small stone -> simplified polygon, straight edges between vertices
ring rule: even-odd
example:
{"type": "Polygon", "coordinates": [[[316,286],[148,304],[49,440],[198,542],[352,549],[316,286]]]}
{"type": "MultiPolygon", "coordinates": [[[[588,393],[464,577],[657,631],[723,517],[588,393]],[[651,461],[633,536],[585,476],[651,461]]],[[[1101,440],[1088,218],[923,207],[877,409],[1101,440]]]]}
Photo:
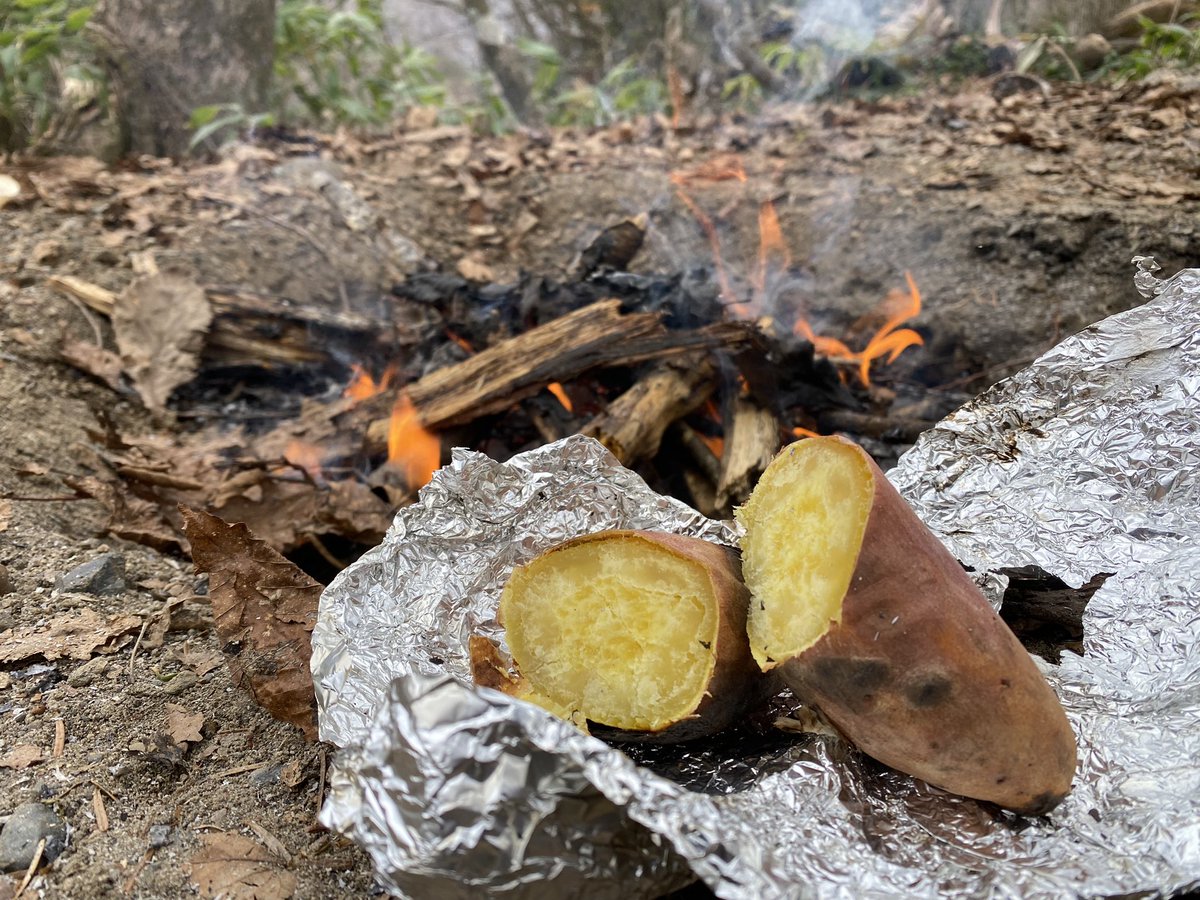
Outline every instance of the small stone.
{"type": "Polygon", "coordinates": [[[120,593],[126,589],[124,557],[117,553],[109,552],[72,569],[57,580],[56,587],[59,591],[88,593],[96,595],[120,593]]]}
{"type": "Polygon", "coordinates": [[[1072,54],[1081,72],[1090,72],[1099,68],[1104,62],[1113,49],[1108,40],[1100,34],[1092,33],[1080,37],[1075,43],[1072,54]]]}
{"type": "Polygon", "coordinates": [[[0,563],[0,595],[4,595],[10,593],[12,589],[11,583],[7,567],[4,564],[0,563]]]}
{"type": "Polygon", "coordinates": [[[66,847],[67,829],[66,822],[50,807],[34,801],[17,806],[0,833],[0,871],[13,872],[26,870],[32,861],[39,842],[44,838],[46,842],[42,855],[42,863],[48,863],[56,859],[66,847]]]}
{"type": "Polygon", "coordinates": [[[98,678],[102,677],[107,673],[110,663],[106,657],[96,657],[78,666],[67,678],[68,685],[78,688],[89,686],[98,678]]]}
{"type": "Polygon", "coordinates": [[[163,687],[164,693],[173,696],[181,694],[197,684],[199,680],[195,673],[188,670],[182,670],[163,687]]]}
{"type": "Polygon", "coordinates": [[[148,832],[149,845],[151,849],[157,849],[161,848],[170,842],[172,830],[170,824],[154,824],[149,827],[148,832]]]}

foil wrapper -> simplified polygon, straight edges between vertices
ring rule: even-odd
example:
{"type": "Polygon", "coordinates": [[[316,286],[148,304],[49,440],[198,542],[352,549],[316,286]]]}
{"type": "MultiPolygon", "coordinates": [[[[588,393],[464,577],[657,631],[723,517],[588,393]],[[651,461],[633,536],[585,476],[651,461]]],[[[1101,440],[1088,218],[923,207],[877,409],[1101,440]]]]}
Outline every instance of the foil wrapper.
{"type": "Polygon", "coordinates": [[[723,898],[1068,897],[1175,891],[1200,883],[1200,400],[1200,269],[1160,282],[1142,259],[1136,284],[1155,299],[1068,339],[1018,375],[996,386],[922,436],[889,475],[929,525],[992,589],[1003,590],[1002,569],[1036,565],[1076,587],[1099,573],[1111,573],[1084,612],[1084,652],[1041,667],[1062,701],[1079,741],[1080,768],[1070,797],[1048,816],[1028,820],[943,792],[880,766],[833,735],[758,731],[678,748],[622,751],[576,730],[540,709],[470,683],[466,645],[472,632],[502,638],[493,613],[510,568],[569,537],[611,528],[650,528],[734,543],[735,531],[653,491],[594,442],[575,436],[501,463],[462,450],[397,518],[383,543],[341,574],[323,595],[312,651],[322,738],[339,744],[322,821],[356,840],[373,858],[381,884],[403,897],[652,897],[699,877],[723,898]]]}

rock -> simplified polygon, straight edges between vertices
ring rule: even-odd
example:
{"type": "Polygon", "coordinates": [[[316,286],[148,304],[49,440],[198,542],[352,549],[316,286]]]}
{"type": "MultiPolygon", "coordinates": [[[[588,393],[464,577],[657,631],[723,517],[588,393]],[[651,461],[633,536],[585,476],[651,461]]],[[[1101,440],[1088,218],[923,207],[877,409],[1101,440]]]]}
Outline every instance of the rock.
{"type": "Polygon", "coordinates": [[[42,863],[51,862],[59,856],[66,847],[67,829],[66,823],[52,808],[38,802],[29,802],[17,806],[0,833],[0,871],[13,872],[26,870],[32,861],[39,842],[44,838],[46,842],[42,855],[42,863]]]}
{"type": "Polygon", "coordinates": [[[1112,47],[1108,40],[1100,34],[1092,33],[1083,36],[1076,41],[1071,54],[1075,61],[1081,73],[1093,71],[1101,66],[1112,51],[1112,47]]]}
{"type": "Polygon", "coordinates": [[[124,557],[114,552],[109,552],[72,569],[57,580],[56,587],[59,591],[89,593],[94,595],[120,593],[126,589],[124,557]]]}
{"type": "Polygon", "coordinates": [[[153,849],[159,849],[166,845],[170,842],[172,829],[169,824],[154,824],[149,827],[148,832],[149,846],[153,849]]]}
{"type": "Polygon", "coordinates": [[[10,593],[12,589],[7,567],[0,562],[0,595],[4,595],[10,593]]]}
{"type": "Polygon", "coordinates": [[[182,670],[163,687],[163,692],[173,696],[181,694],[195,685],[199,679],[193,672],[186,670],[182,670]]]}
{"type": "Polygon", "coordinates": [[[96,657],[77,667],[67,678],[68,685],[78,688],[85,687],[91,684],[97,679],[105,675],[111,662],[104,657],[96,657]]]}

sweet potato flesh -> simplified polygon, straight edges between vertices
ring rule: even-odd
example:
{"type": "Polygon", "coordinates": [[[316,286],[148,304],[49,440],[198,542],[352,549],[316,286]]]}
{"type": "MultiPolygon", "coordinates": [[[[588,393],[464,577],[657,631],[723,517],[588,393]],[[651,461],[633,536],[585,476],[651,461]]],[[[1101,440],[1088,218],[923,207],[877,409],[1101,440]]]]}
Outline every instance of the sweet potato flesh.
{"type": "Polygon", "coordinates": [[[753,593],[748,628],[752,654],[765,671],[809,648],[841,618],[841,608],[854,572],[872,504],[874,482],[872,472],[858,452],[849,444],[813,440],[797,443],[785,451],[794,455],[785,465],[770,465],[747,503],[736,515],[747,533],[742,543],[744,576],[753,593]]]}
{"type": "Polygon", "coordinates": [[[653,543],[634,538],[564,546],[516,570],[504,591],[499,611],[510,650],[531,690],[527,698],[571,719],[580,714],[589,720],[622,729],[657,731],[689,715],[697,707],[712,676],[719,612],[712,584],[702,564],[683,557],[653,543]]]}

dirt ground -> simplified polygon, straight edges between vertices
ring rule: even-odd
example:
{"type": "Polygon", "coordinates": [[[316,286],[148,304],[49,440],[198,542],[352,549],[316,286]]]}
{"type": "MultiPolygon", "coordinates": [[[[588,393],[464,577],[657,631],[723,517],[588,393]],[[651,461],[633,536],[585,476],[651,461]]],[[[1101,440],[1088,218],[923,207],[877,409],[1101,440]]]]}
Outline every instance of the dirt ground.
{"type": "MultiPolygon", "coordinates": [[[[383,316],[388,286],[411,272],[440,267],[482,280],[510,280],[521,270],[562,275],[599,229],[639,212],[649,214],[648,242],[632,268],[657,273],[712,266],[712,248],[669,177],[738,155],[748,180],[690,179],[688,194],[716,223],[731,278],[744,285],[756,262],[760,203],[775,201],[792,261],[782,289],[766,294],[758,315],[791,316],[801,299],[819,331],[836,335],[912,272],[926,301],[918,324],[927,346],[905,354],[891,378],[921,380],[930,388],[973,392],[1015,370],[1068,333],[1141,301],[1132,286],[1131,256],[1151,253],[1168,272],[1200,262],[1200,79],[1165,79],[1123,90],[1014,82],[1004,76],[950,93],[786,110],[758,122],[691,123],[676,133],[653,121],[599,131],[473,138],[452,127],[409,132],[371,141],[325,136],[240,145],[215,162],[184,166],[144,159],[110,171],[84,160],[41,160],[4,166],[23,192],[0,211],[0,557],[11,585],[0,598],[0,647],[40,629],[44,650],[0,663],[0,816],[33,799],[52,806],[70,827],[67,850],[32,879],[24,894],[67,898],[213,896],[219,889],[213,866],[234,835],[263,897],[363,896],[373,892],[369,865],[360,851],[314,826],[329,748],[305,742],[296,729],[274,721],[233,685],[222,662],[200,580],[187,559],[109,537],[99,503],[74,498],[62,479],[94,473],[91,430],[105,419],[125,434],[186,429],[188,420],[148,413],[133,394],[115,392],[61,361],[63,338],[112,342],[108,324],[46,285],[48,276],[71,275],[119,292],[151,253],[159,268],[182,269],[204,285],[232,285],[309,305],[383,316]],[[125,559],[126,589],[101,596],[55,588],[62,574],[111,550],[125,559]]],[[[17,889],[20,874],[0,877],[0,898],[17,889]]]]}

